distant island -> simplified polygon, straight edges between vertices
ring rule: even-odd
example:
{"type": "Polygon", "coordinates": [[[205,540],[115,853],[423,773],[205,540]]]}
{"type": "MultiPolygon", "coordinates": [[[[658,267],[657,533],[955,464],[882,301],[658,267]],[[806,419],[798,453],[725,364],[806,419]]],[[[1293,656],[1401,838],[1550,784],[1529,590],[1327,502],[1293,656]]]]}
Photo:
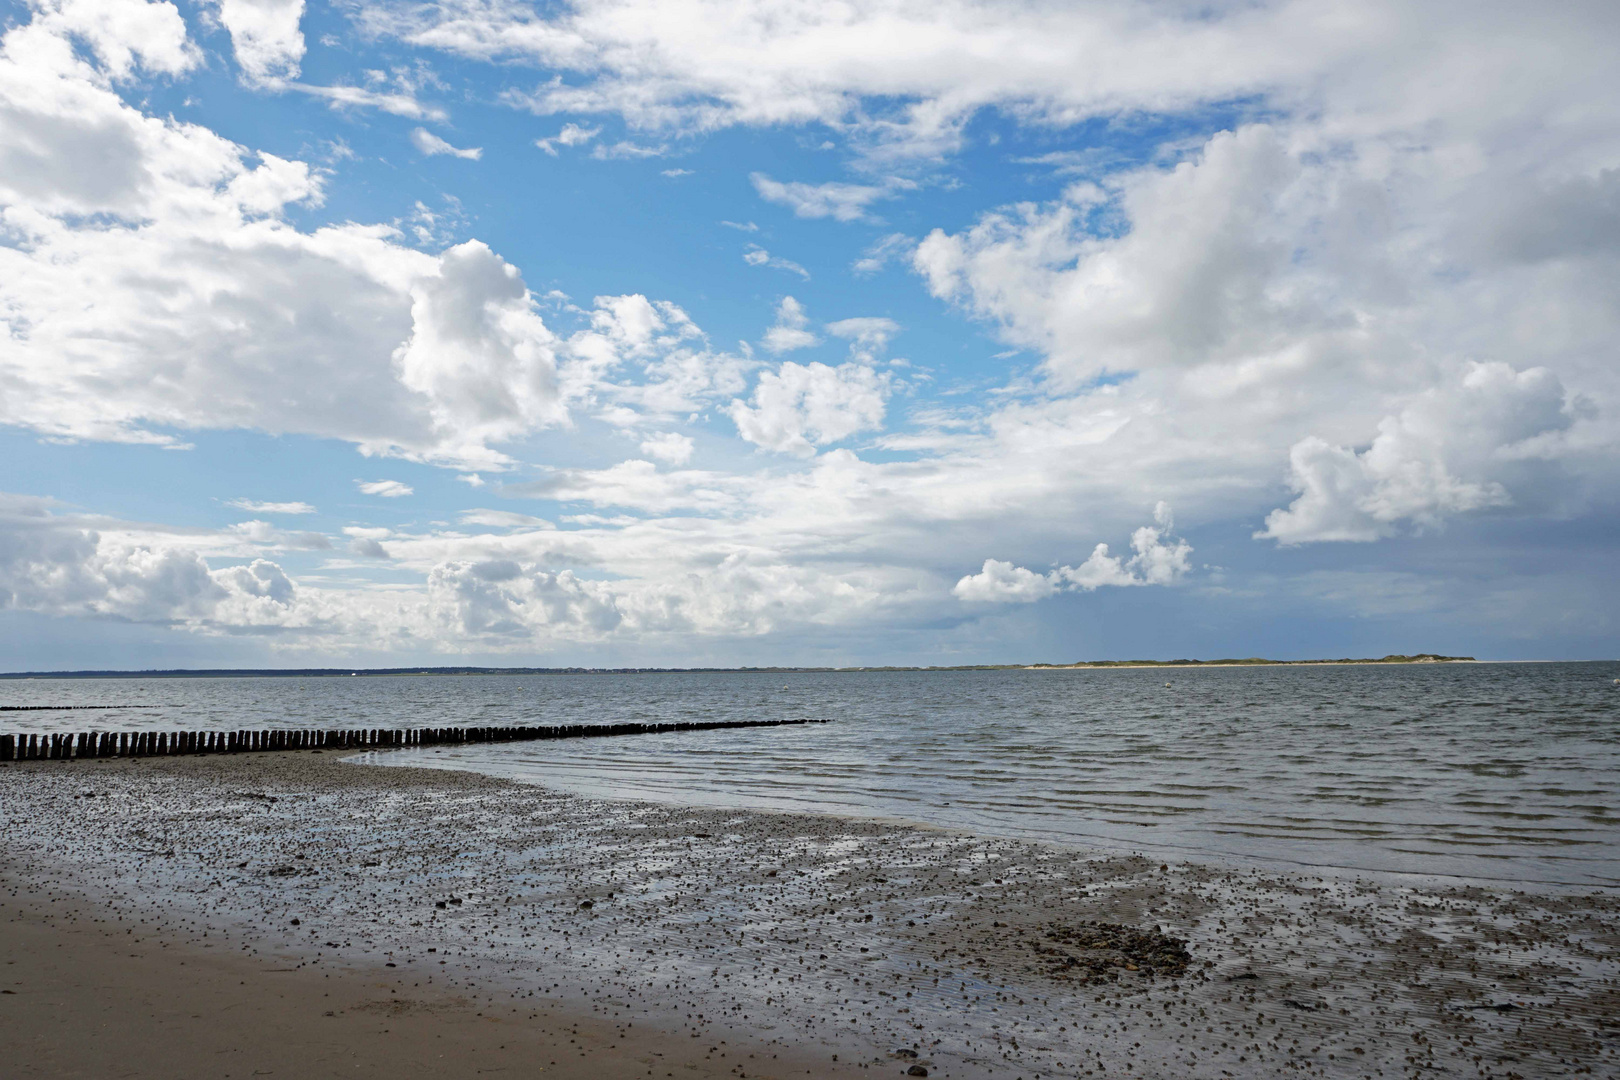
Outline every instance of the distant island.
{"type": "Polygon", "coordinates": [[[720,673],[763,674],[1028,670],[1053,670],[1127,668],[1385,664],[1412,664],[1477,662],[1474,657],[1431,654],[1403,655],[1394,654],[1379,658],[1353,659],[1275,660],[1258,657],[1208,660],[1184,659],[1166,660],[1079,661],[1066,664],[1041,663],[920,666],[802,666],[670,668],[616,667],[612,668],[470,667],[243,669],[169,669],[0,672],[0,680],[59,679],[336,677],[463,676],[536,676],[566,674],[675,674],[720,673]]]}
{"type": "Polygon", "coordinates": [[[1435,654],[1392,654],[1379,658],[1356,658],[1293,660],[1277,660],[1258,657],[1207,660],[1185,659],[1168,660],[1080,661],[1069,664],[1048,664],[1042,663],[1027,665],[1031,669],[1073,669],[1139,667],[1213,667],[1313,665],[1412,664],[1478,662],[1472,656],[1447,656],[1435,654]]]}

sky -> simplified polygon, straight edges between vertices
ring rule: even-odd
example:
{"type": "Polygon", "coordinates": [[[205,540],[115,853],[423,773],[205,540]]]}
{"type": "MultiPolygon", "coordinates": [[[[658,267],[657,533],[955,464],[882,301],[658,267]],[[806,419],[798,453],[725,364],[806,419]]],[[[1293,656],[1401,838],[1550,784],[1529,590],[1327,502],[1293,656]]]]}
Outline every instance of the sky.
{"type": "Polygon", "coordinates": [[[946,664],[1233,656],[1330,657],[1426,652],[1508,659],[1603,658],[1620,655],[1620,8],[1610,2],[1255,0],[1233,3],[712,0],[203,0],[37,0],[5,9],[0,72],[0,669],[461,664],[627,666],[946,664]]]}

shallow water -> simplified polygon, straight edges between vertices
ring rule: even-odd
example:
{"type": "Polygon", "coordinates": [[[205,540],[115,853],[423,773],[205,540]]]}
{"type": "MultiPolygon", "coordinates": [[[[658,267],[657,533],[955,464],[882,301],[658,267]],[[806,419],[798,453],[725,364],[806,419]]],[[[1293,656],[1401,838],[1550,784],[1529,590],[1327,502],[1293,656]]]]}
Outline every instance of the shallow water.
{"type": "Polygon", "coordinates": [[[1299,864],[1531,882],[1620,885],[1620,663],[973,672],[741,673],[288,679],[38,680],[0,683],[0,704],[125,704],[130,709],[96,713],[11,713],[0,718],[7,730],[461,725],[831,716],[831,725],[612,739],[474,746],[376,755],[379,762],[474,769],[594,796],[883,816],[996,834],[1155,852],[1228,856],[1299,864]]]}

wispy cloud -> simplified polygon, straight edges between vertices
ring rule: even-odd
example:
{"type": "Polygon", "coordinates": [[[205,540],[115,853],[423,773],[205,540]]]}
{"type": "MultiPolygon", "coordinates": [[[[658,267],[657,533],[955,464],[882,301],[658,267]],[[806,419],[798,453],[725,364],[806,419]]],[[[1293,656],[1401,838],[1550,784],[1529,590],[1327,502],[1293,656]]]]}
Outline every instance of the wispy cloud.
{"type": "Polygon", "coordinates": [[[300,501],[282,502],[265,502],[251,500],[244,498],[229,499],[226,505],[252,513],[284,515],[301,515],[317,513],[316,507],[308,503],[300,501]]]}
{"type": "Polygon", "coordinates": [[[410,93],[375,91],[353,85],[337,85],[323,86],[292,82],[284,85],[289,89],[327,100],[333,108],[370,108],[410,119],[442,122],[448,119],[447,111],[437,106],[425,105],[410,93]]]}
{"type": "Polygon", "coordinates": [[[593,148],[591,156],[598,160],[636,160],[663,156],[667,151],[667,147],[663,145],[654,146],[623,140],[610,145],[600,144],[593,148]]]}
{"type": "Polygon", "coordinates": [[[363,481],[356,480],[356,484],[359,490],[364,494],[388,498],[395,498],[414,495],[414,488],[401,482],[393,480],[363,481]]]}
{"type": "Polygon", "coordinates": [[[811,275],[803,266],[789,259],[772,256],[768,250],[758,245],[749,245],[743,256],[745,262],[752,266],[768,267],[794,273],[809,281],[811,275]]]}
{"type": "Polygon", "coordinates": [[[483,152],[482,148],[458,148],[445,140],[419,126],[411,132],[410,137],[412,143],[419,152],[425,156],[449,155],[468,160],[476,161],[481,159],[483,152]]]}
{"type": "Polygon", "coordinates": [[[880,199],[891,197],[898,190],[916,187],[913,182],[893,179],[884,186],[877,186],[832,182],[814,185],[801,182],[779,182],[760,172],[754,172],[750,178],[758,194],[766,201],[789,207],[799,218],[830,218],[843,222],[852,222],[867,218],[870,204],[880,199]]]}
{"type": "Polygon", "coordinates": [[[535,145],[549,155],[554,157],[558,156],[557,147],[572,147],[584,145],[597,137],[601,131],[600,127],[589,128],[570,122],[565,124],[556,135],[536,140],[535,145]]]}

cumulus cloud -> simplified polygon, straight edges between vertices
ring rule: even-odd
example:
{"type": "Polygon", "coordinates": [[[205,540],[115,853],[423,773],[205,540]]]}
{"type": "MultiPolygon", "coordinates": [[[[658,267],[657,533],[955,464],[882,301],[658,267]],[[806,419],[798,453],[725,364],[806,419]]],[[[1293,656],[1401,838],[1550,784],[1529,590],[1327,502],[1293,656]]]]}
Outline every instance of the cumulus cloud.
{"type": "Polygon", "coordinates": [[[558,344],[559,381],[564,401],[580,408],[597,408],[599,417],[621,428],[668,421],[696,412],[742,391],[746,384],[746,373],[756,365],[751,359],[711,348],[703,332],[680,306],[667,301],[653,301],[640,294],[595,297],[588,326],[558,344]]]}
{"type": "Polygon", "coordinates": [[[104,536],[98,521],[73,514],[62,515],[49,500],[0,493],[0,608],[195,627],[234,626],[273,626],[287,621],[298,598],[294,585],[277,564],[257,558],[246,565],[214,569],[192,549],[171,540],[104,536]]]}
{"type": "Polygon", "coordinates": [[[777,306],[775,323],[767,331],[761,344],[769,351],[776,354],[813,346],[819,343],[819,338],[809,330],[809,318],[803,305],[792,296],[784,296],[777,306]]]}
{"type": "Polygon", "coordinates": [[[217,10],[219,21],[229,31],[233,49],[245,84],[275,87],[298,76],[306,44],[300,26],[305,6],[303,0],[219,0],[217,10]]]}
{"type": "MultiPolygon", "coordinates": [[[[33,16],[29,22],[7,31],[5,47],[7,61],[21,65],[45,80],[54,76],[69,58],[63,46],[73,40],[86,46],[107,78],[122,83],[140,72],[173,76],[188,72],[201,62],[201,55],[188,38],[184,22],[174,3],[147,3],[142,0],[42,0],[31,5],[33,16]]],[[[12,101],[26,100],[27,94],[12,101]]]]}
{"type": "Polygon", "coordinates": [[[396,498],[414,495],[414,489],[410,486],[395,480],[361,481],[356,480],[356,486],[364,494],[388,498],[396,498]]]}
{"type": "Polygon", "coordinates": [[[438,618],[449,624],[456,636],[516,636],[527,640],[538,630],[561,627],[571,632],[569,636],[602,637],[616,628],[623,619],[609,586],[603,582],[581,580],[570,570],[552,573],[506,559],[469,563],[447,563],[434,569],[428,579],[428,593],[438,618]]]}
{"type": "Polygon", "coordinates": [[[475,458],[477,446],[508,440],[538,428],[561,422],[567,414],[558,394],[553,335],[544,324],[517,270],[479,241],[469,241],[444,253],[437,266],[438,273],[418,280],[412,303],[413,336],[393,354],[401,384],[426,398],[435,426],[467,444],[464,457],[475,458]]]}
{"type": "Polygon", "coordinates": [[[1117,179],[1113,193],[1090,183],[1074,185],[1059,202],[1045,206],[1026,204],[987,215],[964,233],[931,232],[913,251],[913,264],[933,293],[1001,326],[1010,342],[1042,351],[1053,370],[1085,377],[1100,372],[1208,362],[1275,349],[1282,338],[1334,322],[1338,312],[1320,312],[1314,289],[1278,287],[1290,268],[1289,226],[1281,207],[1302,172],[1276,132],[1263,124],[1211,137],[1199,155],[1169,170],[1150,169],[1117,179]],[[1099,228],[1099,217],[1122,213],[1131,226],[1121,236],[1099,228]]]}
{"type": "MultiPolygon", "coordinates": [[[[963,187],[943,215],[867,246],[856,271],[908,264],[936,298],[1038,360],[1004,379],[982,367],[886,426],[893,384],[877,370],[898,327],[872,315],[813,325],[801,305],[779,308],[758,363],[747,346],[718,349],[680,306],[631,291],[580,302],[531,295],[519,270],[479,241],[452,247],[440,223],[310,225],[332,180],[313,164],[253,152],[193,123],[142,112],[143,79],[183,74],[201,61],[174,6],[127,0],[52,0],[0,37],[0,421],[46,437],[183,444],[192,431],[237,429],[345,440],[365,453],[452,466],[469,486],[570,504],[564,529],[489,510],[414,534],[351,528],[332,566],[389,557],[386,590],[281,572],[277,550],[321,551],[332,540],[255,520],[215,531],[159,530],[42,511],[6,527],[6,587],[31,610],[224,629],[274,627],[281,642],[333,635],[414,649],[525,648],[548,642],[938,625],[961,605],[1183,580],[1192,550],[1162,521],[1133,535],[1130,549],[1052,568],[1080,536],[1129,534],[1143,489],[1161,493],[1187,515],[1284,544],[1375,539],[1489,514],[1560,520],[1614,503],[1620,132],[1606,103],[1618,61],[1608,8],[1371,4],[1351,23],[1327,0],[1157,10],[1150,20],[1117,5],[862,4],[858,9],[586,0],[537,13],[523,4],[357,5],[362,28],[461,56],[535,62],[555,77],[519,102],[558,119],[620,113],[630,131],[604,154],[636,154],[731,124],[818,124],[856,158],[863,184],[797,185],[762,176],[757,193],[811,219],[866,220],[930,159],[960,150],[977,109],[1059,146],[1089,117],[1166,117],[1178,136],[1123,164],[1056,150],[1041,162],[1076,182],[1035,202],[973,207],[963,187]],[[512,460],[538,431],[603,422],[575,446],[639,446],[634,461],[551,471],[512,460]],[[785,455],[731,471],[693,470],[687,435],[723,412],[748,444],[785,455]],[[849,344],[843,366],[781,361],[821,336],[849,344]],[[1008,521],[1018,522],[1018,555],[963,577],[961,551],[1006,553],[1008,521]],[[1205,130],[1235,100],[1268,122],[1205,130]],[[873,461],[833,444],[874,432],[873,461]]],[[[421,84],[376,74],[358,86],[286,88],[426,122],[444,114],[416,98],[421,84]]],[[[263,80],[297,78],[290,36],[264,34],[263,80]]],[[[568,124],[542,150],[600,146],[601,128],[568,124]]],[[[747,262],[803,275],[804,268],[754,246],[747,262]]]]}
{"type": "Polygon", "coordinates": [[[1393,535],[1402,525],[1435,528],[1447,517],[1481,509],[1511,505],[1513,497],[1500,479],[1526,460],[1549,456],[1558,450],[1558,438],[1571,427],[1582,404],[1571,400],[1556,375],[1543,367],[1517,372],[1507,365],[1471,363],[1454,383],[1428,391],[1399,413],[1380,421],[1377,434],[1365,450],[1332,444],[1312,435],[1290,448],[1291,485],[1300,495],[1289,507],[1272,511],[1258,537],[1290,544],[1324,541],[1371,541],[1393,535]]]}
{"type": "Polygon", "coordinates": [[[1121,587],[1175,584],[1190,571],[1191,546],[1184,540],[1170,536],[1173,525],[1170,507],[1161,501],[1155,509],[1155,524],[1135,529],[1130,542],[1134,554],[1128,557],[1110,555],[1107,543],[1098,543],[1086,560],[1077,566],[1062,566],[1044,575],[1002,560],[986,559],[979,573],[962,577],[953,588],[953,594],[962,601],[974,603],[1034,602],[1063,591],[1093,591],[1104,586],[1121,587]]]}
{"type": "MultiPolygon", "coordinates": [[[[366,452],[499,469],[508,460],[493,444],[563,420],[566,411],[556,395],[549,335],[517,271],[480,242],[468,242],[434,257],[402,246],[387,227],[348,224],[301,232],[285,219],[289,205],[320,203],[320,176],[305,163],[250,152],[199,126],[141,115],[107,87],[100,70],[39,19],[0,38],[0,194],[13,240],[0,248],[0,305],[8,312],[0,369],[7,387],[0,418],[50,436],[175,444],[174,428],[244,428],[345,439],[366,452]]],[[[181,60],[137,37],[137,55],[171,66],[181,60]]]]}
{"type": "Polygon", "coordinates": [[[410,136],[413,146],[424,156],[450,155],[467,160],[480,160],[482,156],[482,147],[458,148],[445,140],[423,128],[419,127],[412,131],[410,136]]]}
{"type": "Polygon", "coordinates": [[[837,442],[863,431],[881,429],[891,388],[890,376],[863,364],[852,362],[833,367],[817,362],[804,365],[785,361],[776,372],[762,372],[749,401],[734,400],[728,410],[742,438],[762,449],[804,457],[814,456],[817,447],[837,442]]]}
{"type": "Polygon", "coordinates": [[[676,432],[661,432],[652,435],[641,442],[640,447],[643,453],[650,457],[667,464],[676,466],[683,465],[690,461],[694,451],[694,442],[690,437],[676,432]]]}

